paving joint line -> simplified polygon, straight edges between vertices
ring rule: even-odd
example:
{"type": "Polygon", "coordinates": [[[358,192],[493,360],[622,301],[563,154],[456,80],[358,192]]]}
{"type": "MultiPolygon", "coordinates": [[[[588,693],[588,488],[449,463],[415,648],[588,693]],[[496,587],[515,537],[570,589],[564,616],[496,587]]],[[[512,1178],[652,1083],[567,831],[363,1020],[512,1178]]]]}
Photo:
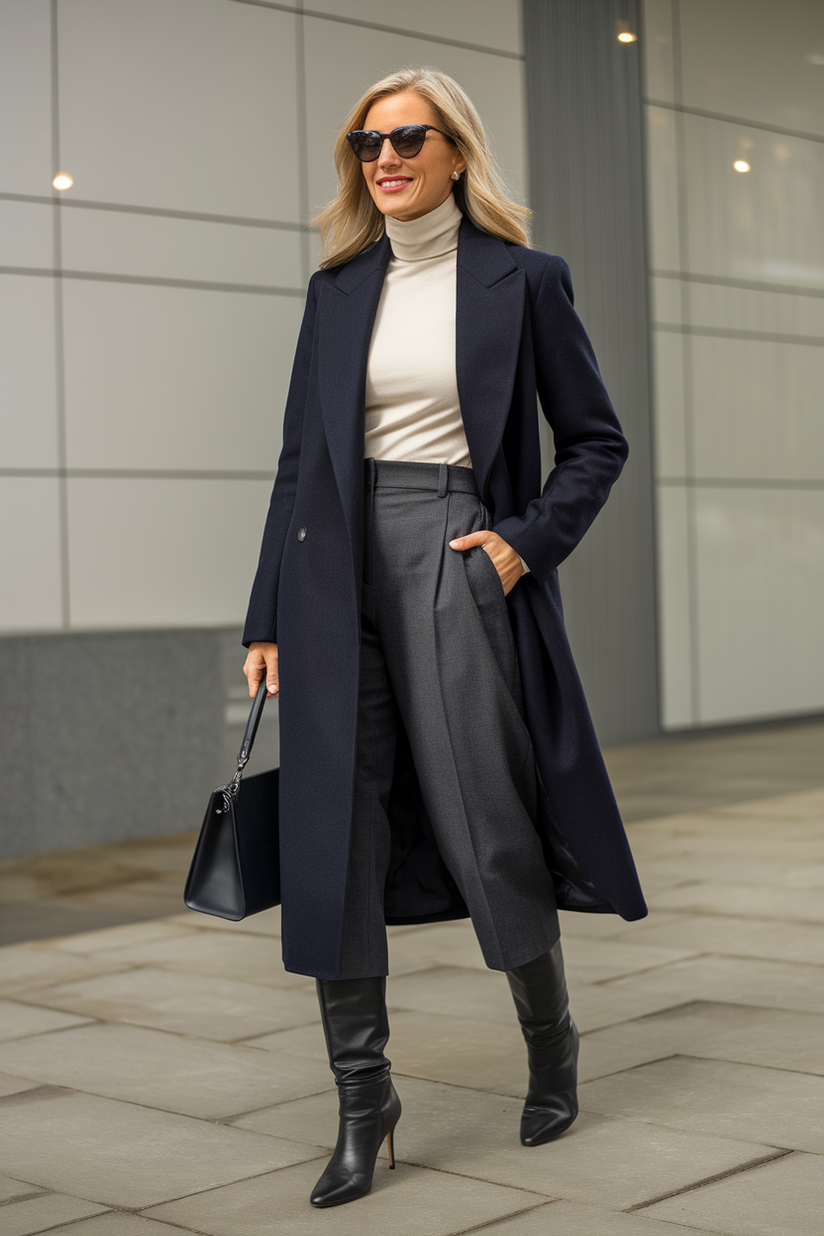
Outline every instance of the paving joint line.
{"type": "MultiPolygon", "coordinates": [[[[527,1213],[531,1213],[544,1206],[553,1204],[564,1199],[554,1197],[548,1197],[542,1202],[538,1203],[534,1206],[511,1212],[483,1222],[468,1228],[456,1229],[445,1236],[468,1236],[472,1233],[481,1232],[495,1225],[527,1213]]],[[[495,1184],[495,1182],[486,1181],[485,1183],[495,1184]]],[[[498,1186],[509,1188],[513,1186],[498,1186]]]]}
{"type": "Polygon", "coordinates": [[[623,1213],[631,1213],[639,1211],[662,1201],[699,1190],[707,1186],[757,1168],[771,1162],[775,1162],[798,1152],[792,1149],[781,1149],[776,1153],[767,1155],[730,1169],[713,1175],[679,1189],[673,1190],[651,1199],[626,1208],[623,1213]]]}
{"type": "MultiPolygon", "coordinates": [[[[22,1193],[0,1200],[0,1208],[16,1204],[25,1201],[44,1196],[54,1196],[55,1190],[34,1188],[34,1190],[22,1193]]],[[[21,1184],[28,1182],[20,1182],[21,1184]]]]}

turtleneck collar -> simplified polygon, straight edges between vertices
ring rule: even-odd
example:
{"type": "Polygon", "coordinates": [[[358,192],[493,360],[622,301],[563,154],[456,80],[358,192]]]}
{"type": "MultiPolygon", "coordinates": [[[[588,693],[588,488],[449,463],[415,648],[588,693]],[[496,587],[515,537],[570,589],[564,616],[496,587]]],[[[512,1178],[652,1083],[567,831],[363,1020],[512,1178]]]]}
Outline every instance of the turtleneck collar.
{"type": "Polygon", "coordinates": [[[385,216],[385,229],[391,245],[393,255],[397,260],[414,262],[440,256],[457,248],[459,227],[463,217],[455,201],[454,195],[450,193],[446,200],[438,207],[419,218],[409,221],[396,220],[390,216],[385,216]]]}

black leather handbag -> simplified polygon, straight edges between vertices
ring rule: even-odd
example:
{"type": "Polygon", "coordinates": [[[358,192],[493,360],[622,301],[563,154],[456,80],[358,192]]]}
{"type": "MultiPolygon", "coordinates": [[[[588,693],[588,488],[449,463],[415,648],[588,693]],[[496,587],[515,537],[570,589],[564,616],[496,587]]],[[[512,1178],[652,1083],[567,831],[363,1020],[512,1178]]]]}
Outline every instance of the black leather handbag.
{"type": "Polygon", "coordinates": [[[188,908],[235,921],[280,904],[280,879],[278,813],[279,768],[243,779],[243,771],[249,759],[267,696],[265,675],[252,706],[237,761],[237,769],[231,782],[216,789],[211,795],[187,877],[183,900],[188,908]]]}

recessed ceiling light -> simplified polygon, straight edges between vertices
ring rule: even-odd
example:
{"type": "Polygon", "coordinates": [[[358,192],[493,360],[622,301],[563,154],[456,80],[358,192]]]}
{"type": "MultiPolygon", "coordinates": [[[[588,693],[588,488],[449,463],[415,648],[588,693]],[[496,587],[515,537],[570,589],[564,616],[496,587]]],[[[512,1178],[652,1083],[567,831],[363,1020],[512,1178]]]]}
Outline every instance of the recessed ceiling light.
{"type": "Polygon", "coordinates": [[[637,41],[637,35],[630,30],[628,21],[623,20],[619,20],[617,24],[617,37],[618,41],[627,44],[637,41]]]}
{"type": "Polygon", "coordinates": [[[740,173],[745,173],[750,171],[750,164],[744,160],[736,160],[733,165],[734,169],[735,170],[740,173]]]}
{"type": "Polygon", "coordinates": [[[72,176],[65,172],[59,172],[54,178],[52,183],[54,188],[59,191],[63,191],[69,189],[74,183],[72,176]]]}

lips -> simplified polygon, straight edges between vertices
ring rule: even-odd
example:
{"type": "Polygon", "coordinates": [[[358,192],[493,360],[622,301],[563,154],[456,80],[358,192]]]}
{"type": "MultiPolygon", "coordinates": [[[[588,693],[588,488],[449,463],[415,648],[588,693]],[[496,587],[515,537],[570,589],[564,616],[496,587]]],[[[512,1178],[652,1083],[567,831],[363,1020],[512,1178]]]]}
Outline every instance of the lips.
{"type": "Polygon", "coordinates": [[[408,184],[412,183],[412,178],[396,177],[392,178],[389,177],[378,180],[376,184],[383,192],[397,192],[405,188],[408,184]]]}

